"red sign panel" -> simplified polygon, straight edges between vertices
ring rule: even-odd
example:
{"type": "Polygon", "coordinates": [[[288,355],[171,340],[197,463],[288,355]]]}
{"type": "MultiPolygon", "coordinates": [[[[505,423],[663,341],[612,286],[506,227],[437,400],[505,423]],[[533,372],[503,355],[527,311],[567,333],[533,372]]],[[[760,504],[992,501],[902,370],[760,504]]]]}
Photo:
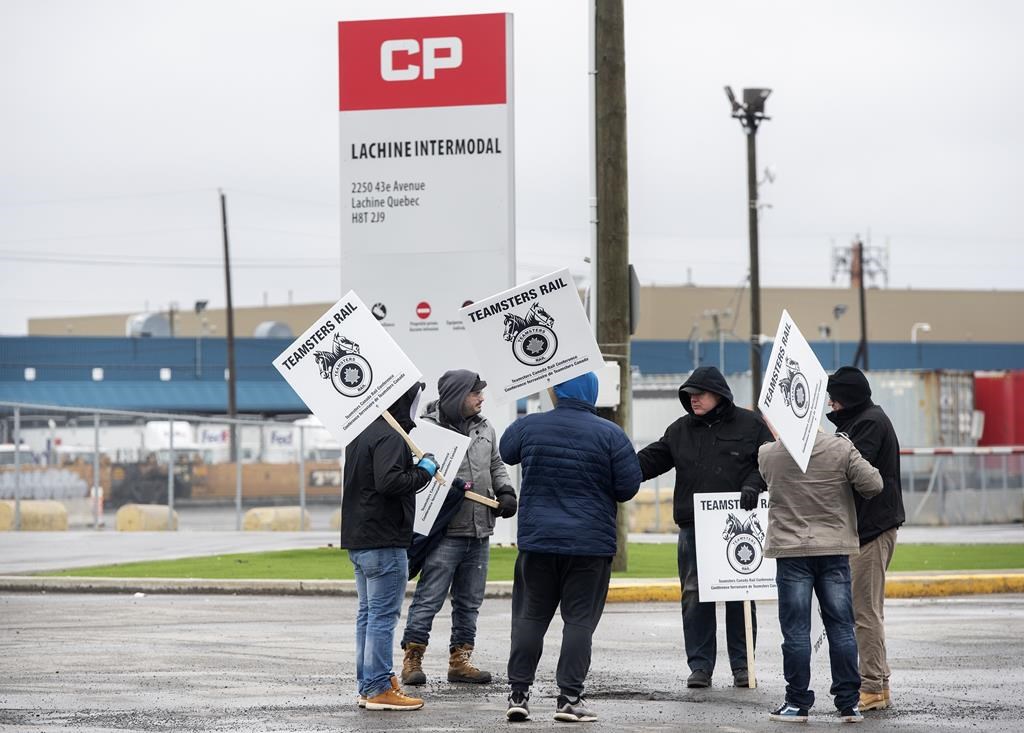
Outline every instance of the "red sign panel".
{"type": "Polygon", "coordinates": [[[339,22],[339,111],[505,104],[507,99],[506,76],[506,13],[419,18],[339,22]]]}

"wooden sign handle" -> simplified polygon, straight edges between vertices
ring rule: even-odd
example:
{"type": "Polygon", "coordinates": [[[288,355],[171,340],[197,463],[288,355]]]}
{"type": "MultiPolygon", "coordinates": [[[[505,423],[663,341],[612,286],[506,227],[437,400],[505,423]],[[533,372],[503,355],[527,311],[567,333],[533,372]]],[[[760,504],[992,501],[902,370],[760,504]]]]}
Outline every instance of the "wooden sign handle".
{"type": "MultiPolygon", "coordinates": [[[[391,427],[400,435],[413,453],[418,459],[422,459],[423,453],[390,412],[385,410],[382,414],[391,427]]],[[[495,500],[469,491],[465,492],[465,498],[495,509],[499,507],[499,503],[495,500]]],[[[440,471],[436,471],[434,477],[440,484],[444,485],[446,481],[440,471]]]]}

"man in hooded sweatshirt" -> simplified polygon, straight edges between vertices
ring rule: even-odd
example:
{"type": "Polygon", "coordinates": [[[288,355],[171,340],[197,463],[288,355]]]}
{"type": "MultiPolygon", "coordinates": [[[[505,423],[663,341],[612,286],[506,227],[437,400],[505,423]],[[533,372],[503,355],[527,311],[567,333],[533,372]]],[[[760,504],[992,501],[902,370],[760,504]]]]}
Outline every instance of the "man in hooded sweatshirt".
{"type": "MultiPolygon", "coordinates": [[[[405,695],[392,671],[394,631],[398,621],[408,577],[407,550],[412,540],[416,493],[430,482],[438,468],[435,458],[426,453],[417,464],[402,437],[382,417],[378,417],[346,447],[340,535],[340,547],[347,549],[355,571],[358,606],[356,621],[356,672],[359,706],[372,710],[415,710],[423,707],[422,699],[405,695]]],[[[418,382],[387,409],[407,433],[416,426],[413,420],[423,384],[418,382]]]]}
{"type": "Polygon", "coordinates": [[[881,407],[873,403],[869,384],[863,372],[853,366],[843,366],[828,378],[827,387],[831,412],[826,415],[839,432],[848,436],[866,460],[880,472],[883,482],[882,493],[868,502],[855,495],[860,553],[850,559],[854,613],[861,679],[860,706],[861,711],[888,708],[891,703],[884,628],[884,602],[885,576],[896,545],[898,528],[905,520],[902,492],[898,437],[889,419],[881,407]]]}
{"type": "MultiPolygon", "coordinates": [[[[716,367],[697,367],[679,390],[679,399],[687,414],[669,425],[662,438],[641,450],[638,455],[644,481],[675,468],[673,517],[680,530],[678,538],[678,569],[682,590],[682,609],[684,640],[689,669],[688,688],[705,688],[710,686],[717,656],[716,633],[716,602],[700,602],[692,495],[705,492],[742,492],[743,508],[754,508],[758,493],[765,489],[765,483],[758,470],[758,449],[764,443],[774,441],[771,432],[756,413],[734,405],[732,392],[723,376],[716,367]]],[[[741,601],[725,602],[727,646],[735,687],[748,687],[749,682],[743,605],[741,601]]],[[[756,644],[756,604],[750,603],[756,644]]]]}
{"type": "Polygon", "coordinates": [[[486,384],[475,372],[454,369],[442,375],[438,382],[439,399],[427,405],[423,419],[470,437],[471,441],[456,477],[472,484],[471,492],[499,500],[499,507],[493,510],[476,502],[465,501],[444,529],[444,537],[425,559],[408,614],[402,644],[405,654],[401,679],[405,685],[423,685],[427,679],[421,667],[433,620],[450,592],[452,610],[448,676],[448,682],[485,683],[491,682],[491,673],[475,667],[470,660],[475,644],[478,613],[484,597],[489,560],[489,538],[493,533],[496,515],[505,518],[515,516],[517,499],[506,469],[499,455],[495,431],[481,412],[486,384]]]}
{"type": "Polygon", "coordinates": [[[616,545],[616,504],[631,499],[638,491],[641,474],[631,442],[621,428],[596,414],[598,379],[592,371],[554,387],[555,409],[522,417],[507,428],[500,441],[500,456],[508,465],[522,464],[517,556],[514,573],[511,640],[508,675],[511,691],[506,717],[510,721],[529,720],[529,693],[542,652],[544,636],[559,604],[564,625],[556,676],[559,692],[554,719],[571,723],[597,720],[582,696],[591,661],[592,637],[603,612],[616,545]]]}

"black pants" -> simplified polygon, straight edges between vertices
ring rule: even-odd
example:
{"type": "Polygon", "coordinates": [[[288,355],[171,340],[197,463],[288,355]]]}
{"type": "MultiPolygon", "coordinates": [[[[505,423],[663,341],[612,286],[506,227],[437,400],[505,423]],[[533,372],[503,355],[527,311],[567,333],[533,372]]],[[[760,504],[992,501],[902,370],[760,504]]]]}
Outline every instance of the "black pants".
{"type": "Polygon", "coordinates": [[[581,695],[591,660],[592,637],[603,612],[611,573],[611,557],[579,556],[528,552],[520,551],[515,565],[512,606],[511,650],[507,670],[512,691],[526,692],[532,684],[543,649],[543,638],[559,605],[564,625],[561,648],[556,673],[556,682],[562,694],[573,699],[581,695]]]}

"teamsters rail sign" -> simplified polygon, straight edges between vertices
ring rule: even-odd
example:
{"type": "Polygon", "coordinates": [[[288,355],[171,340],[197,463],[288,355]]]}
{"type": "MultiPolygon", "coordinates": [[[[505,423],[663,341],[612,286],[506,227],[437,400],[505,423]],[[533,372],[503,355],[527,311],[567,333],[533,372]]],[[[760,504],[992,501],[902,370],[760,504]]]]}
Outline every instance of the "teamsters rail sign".
{"type": "Polygon", "coordinates": [[[299,396],[343,447],[420,379],[422,375],[353,291],[349,291],[274,360],[274,365],[299,396]]]}
{"type": "MultiPolygon", "coordinates": [[[[455,478],[470,443],[470,437],[421,419],[410,433],[410,437],[418,446],[428,446],[437,459],[441,475],[450,478],[455,478]]],[[[435,522],[450,486],[449,481],[443,484],[434,479],[427,487],[416,494],[416,508],[413,529],[418,534],[427,535],[435,522]]]]}
{"type": "Polygon", "coordinates": [[[767,493],[762,493],[756,509],[750,512],[741,510],[738,492],[696,493],[693,498],[696,547],[698,568],[699,598],[701,602],[773,599],[777,597],[775,560],[764,557],[764,543],[766,535],[768,507],[767,493]]]}
{"type": "Polygon", "coordinates": [[[780,439],[802,471],[806,471],[826,399],[827,375],[810,346],[787,311],[783,310],[758,402],[759,408],[777,432],[780,439]]]}
{"type": "Polygon", "coordinates": [[[568,269],[563,269],[463,307],[460,313],[494,397],[505,402],[536,393],[548,387],[584,373],[602,368],[604,363],[575,286],[568,269]]]}

